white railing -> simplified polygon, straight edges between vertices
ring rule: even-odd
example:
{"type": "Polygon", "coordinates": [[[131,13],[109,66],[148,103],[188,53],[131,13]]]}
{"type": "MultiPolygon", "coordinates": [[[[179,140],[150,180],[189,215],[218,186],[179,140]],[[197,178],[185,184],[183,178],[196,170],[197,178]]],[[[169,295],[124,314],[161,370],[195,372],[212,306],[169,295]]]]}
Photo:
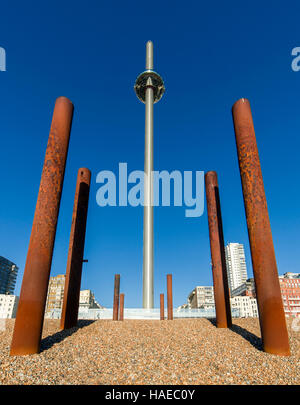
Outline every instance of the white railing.
{"type": "MultiPolygon", "coordinates": [[[[158,308],[153,309],[133,308],[124,308],[124,319],[133,319],[160,320],[160,309],[158,308]]],[[[214,309],[181,309],[173,308],[173,319],[186,318],[214,318],[216,317],[214,309]]],[[[107,309],[87,309],[79,312],[78,319],[112,319],[113,315],[113,311],[112,307],[107,309]]],[[[48,314],[46,318],[55,319],[60,319],[61,315],[61,309],[54,309],[48,314]]],[[[238,308],[232,308],[232,317],[236,318],[240,317],[240,312],[238,308]]],[[[167,317],[167,309],[165,309],[165,320],[167,317]]]]}

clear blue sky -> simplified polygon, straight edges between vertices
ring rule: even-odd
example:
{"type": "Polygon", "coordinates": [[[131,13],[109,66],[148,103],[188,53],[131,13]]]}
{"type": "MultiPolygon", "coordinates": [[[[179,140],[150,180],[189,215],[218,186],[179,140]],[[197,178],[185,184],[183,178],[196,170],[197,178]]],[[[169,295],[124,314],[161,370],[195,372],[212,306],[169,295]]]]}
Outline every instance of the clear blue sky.
{"type": "MultiPolygon", "coordinates": [[[[232,103],[245,96],[251,103],[263,173],[279,273],[300,271],[298,255],[300,219],[299,211],[300,73],[291,70],[291,49],[300,45],[299,28],[300,3],[296,1],[226,1],[204,2],[194,1],[110,2],[88,1],[57,1],[45,2],[19,1],[2,2],[0,13],[0,46],[7,50],[7,72],[0,72],[0,127],[1,145],[0,254],[16,263],[20,267],[16,291],[17,295],[20,289],[54,103],[57,96],[66,96],[74,102],[75,109],[53,260],[51,275],[65,274],[76,176],[79,167],[88,167],[92,172],[92,178],[85,250],[85,257],[90,261],[83,266],[82,287],[92,289],[100,303],[112,307],[114,273],[121,273],[121,290],[125,293],[126,307],[136,307],[142,304],[142,208],[100,208],[96,203],[96,175],[101,170],[116,170],[119,162],[128,162],[128,170],[142,170],[144,157],[144,105],[136,98],[133,87],[136,76],[145,68],[145,42],[150,39],[154,42],[154,67],[164,77],[167,92],[155,108],[155,170],[216,170],[219,178],[225,241],[244,243],[249,276],[252,276],[251,262],[231,113],[232,103]]],[[[174,306],[182,305],[195,285],[212,285],[206,206],[202,218],[185,218],[184,207],[157,207],[155,211],[155,305],[159,305],[159,293],[166,292],[166,273],[173,273],[174,306]]]]}

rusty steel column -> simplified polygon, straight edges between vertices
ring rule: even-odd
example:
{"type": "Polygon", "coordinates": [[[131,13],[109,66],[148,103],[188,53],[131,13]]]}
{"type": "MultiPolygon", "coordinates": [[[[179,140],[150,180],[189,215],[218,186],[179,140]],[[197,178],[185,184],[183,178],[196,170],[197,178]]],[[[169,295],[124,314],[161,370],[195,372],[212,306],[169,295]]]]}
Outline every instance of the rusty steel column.
{"type": "Polygon", "coordinates": [[[85,237],[87,216],[90,185],[91,173],[88,168],[80,168],[78,172],[74,202],[69,247],[68,256],[63,303],[60,328],[65,329],[71,328],[77,325],[79,305],[81,279],[85,237]]]}
{"type": "Polygon", "coordinates": [[[41,179],[38,197],[35,211],[24,273],[14,330],[10,351],[10,355],[23,355],[39,353],[49,278],[60,203],[72,120],[73,114],[73,105],[66,97],[61,97],[56,100],[41,179]]]}
{"type": "Polygon", "coordinates": [[[119,300],[120,282],[120,275],[118,274],[115,275],[114,287],[114,291],[113,310],[113,320],[118,320],[119,310],[119,300]]]}
{"type": "Polygon", "coordinates": [[[119,320],[122,321],[124,320],[124,297],[125,297],[124,293],[121,293],[120,296],[120,307],[119,316],[119,320]]]}
{"type": "Polygon", "coordinates": [[[167,308],[168,320],[173,320],[173,307],[172,288],[172,276],[173,275],[169,274],[167,276],[167,308]]]}
{"type": "Polygon", "coordinates": [[[160,320],[164,320],[164,294],[160,294],[160,320]]]}
{"type": "Polygon", "coordinates": [[[271,230],[258,151],[250,106],[249,101],[245,99],[240,99],[233,106],[232,110],[236,141],[239,164],[247,222],[256,292],[259,312],[259,317],[264,351],[270,353],[280,355],[290,355],[289,341],[279,282],[271,230]]]}
{"type": "Polygon", "coordinates": [[[208,219],[212,267],[216,316],[216,326],[219,328],[227,328],[232,326],[232,322],[230,302],[228,283],[226,265],[224,241],[219,192],[217,173],[213,171],[210,171],[205,174],[205,183],[208,219]]]}

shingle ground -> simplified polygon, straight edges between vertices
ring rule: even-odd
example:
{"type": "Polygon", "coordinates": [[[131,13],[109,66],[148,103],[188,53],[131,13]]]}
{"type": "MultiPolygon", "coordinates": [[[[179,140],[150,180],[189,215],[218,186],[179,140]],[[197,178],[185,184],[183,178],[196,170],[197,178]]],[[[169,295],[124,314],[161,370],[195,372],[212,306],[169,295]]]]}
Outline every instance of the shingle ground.
{"type": "Polygon", "coordinates": [[[177,319],[172,321],[128,320],[118,322],[109,320],[87,321],[79,321],[78,327],[63,332],[59,331],[59,320],[45,320],[41,353],[37,355],[9,357],[9,348],[13,330],[14,320],[6,320],[5,330],[0,332],[0,384],[7,384],[130,384],[265,384],[300,384],[300,331],[292,330],[290,319],[288,325],[292,355],[288,358],[264,353],[261,349],[259,325],[258,318],[234,319],[233,329],[218,329],[208,319],[177,319]]]}

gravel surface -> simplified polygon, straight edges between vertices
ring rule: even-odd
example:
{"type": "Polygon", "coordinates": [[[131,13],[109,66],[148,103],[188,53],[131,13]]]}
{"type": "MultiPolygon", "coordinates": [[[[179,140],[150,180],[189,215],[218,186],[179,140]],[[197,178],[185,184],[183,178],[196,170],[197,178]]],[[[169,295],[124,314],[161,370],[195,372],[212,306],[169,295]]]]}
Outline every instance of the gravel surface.
{"type": "Polygon", "coordinates": [[[288,357],[284,357],[268,354],[261,351],[261,345],[258,319],[235,319],[232,330],[218,329],[208,319],[183,319],[171,321],[127,320],[120,322],[107,320],[89,321],[79,321],[78,327],[63,332],[59,332],[59,320],[46,320],[43,331],[42,350],[39,355],[9,357],[9,348],[13,330],[14,320],[6,320],[5,331],[0,331],[0,384],[96,384],[102,385],[111,384],[225,384],[300,384],[300,332],[292,331],[290,319],[288,325],[292,355],[288,357]]]}

